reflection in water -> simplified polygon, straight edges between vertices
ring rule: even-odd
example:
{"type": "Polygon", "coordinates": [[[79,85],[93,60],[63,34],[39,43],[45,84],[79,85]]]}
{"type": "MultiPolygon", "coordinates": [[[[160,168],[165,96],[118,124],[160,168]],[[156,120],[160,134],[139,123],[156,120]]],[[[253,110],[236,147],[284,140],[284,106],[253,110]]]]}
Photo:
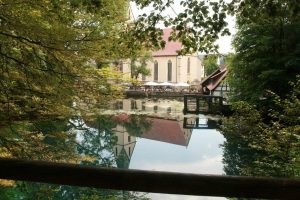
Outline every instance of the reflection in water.
{"type": "MultiPolygon", "coordinates": [[[[141,169],[204,173],[222,174],[221,151],[218,145],[224,140],[218,132],[207,133],[194,133],[193,129],[201,125],[211,128],[209,120],[204,116],[186,116],[182,114],[183,105],[180,101],[162,100],[158,101],[138,100],[122,100],[113,105],[115,109],[103,111],[104,114],[93,117],[74,117],[69,120],[42,121],[22,126],[18,125],[14,130],[40,134],[38,138],[34,138],[29,134],[23,141],[31,145],[22,150],[14,143],[10,146],[17,146],[10,152],[12,156],[33,159],[78,163],[84,165],[93,165],[97,166],[141,169]],[[192,132],[194,135],[195,139],[192,143],[192,132]]],[[[97,189],[22,182],[12,182],[13,187],[0,186],[0,195],[6,199],[145,199],[145,195],[138,193],[97,189]]],[[[17,135],[13,135],[11,131],[5,130],[11,138],[9,141],[16,142],[17,135]]],[[[153,199],[161,199],[156,195],[153,199]]]]}
{"type": "MultiPolygon", "coordinates": [[[[88,127],[81,118],[75,118],[71,120],[66,120],[40,121],[32,123],[17,124],[17,125],[8,129],[1,129],[1,133],[9,134],[6,138],[9,142],[1,146],[1,156],[10,156],[22,158],[75,163],[102,166],[113,166],[114,162],[112,151],[112,146],[115,140],[114,134],[111,131],[115,124],[110,117],[105,116],[101,116],[91,123],[96,129],[88,127]],[[10,155],[4,153],[7,147],[10,151],[10,155]]],[[[65,199],[145,199],[141,194],[130,192],[109,190],[59,185],[45,184],[17,181],[6,181],[0,180],[0,199],[58,199],[56,200],[65,199]]]]}
{"type": "MultiPolygon", "coordinates": [[[[183,120],[179,120],[154,118],[150,118],[143,115],[133,115],[119,114],[119,115],[111,117],[111,120],[117,122],[117,126],[112,129],[117,138],[116,143],[114,146],[114,154],[116,158],[116,163],[119,168],[129,168],[129,164],[136,144],[136,137],[148,139],[187,147],[189,143],[192,133],[192,129],[183,129],[183,120]]],[[[189,121],[193,120],[190,117],[189,121]]]]}
{"type": "MultiPolygon", "coordinates": [[[[226,121],[221,130],[226,139],[222,146],[224,150],[223,156],[224,170],[227,175],[244,176],[258,176],[273,177],[296,178],[300,177],[300,138],[295,134],[291,134],[293,129],[287,129],[281,132],[277,126],[275,130],[263,125],[261,121],[255,120],[236,120],[243,117],[238,116],[234,116],[226,121]],[[237,126],[237,121],[240,125],[237,126]]],[[[252,112],[250,116],[256,116],[252,112]]]]}
{"type": "Polygon", "coordinates": [[[114,153],[117,166],[121,168],[129,168],[130,161],[136,145],[137,137],[181,146],[188,147],[191,137],[193,129],[200,126],[199,121],[203,127],[201,128],[213,128],[211,121],[213,120],[207,120],[203,115],[202,119],[195,115],[185,116],[182,114],[183,106],[182,102],[171,100],[161,100],[153,101],[141,99],[133,100],[135,99],[126,99],[115,102],[112,107],[115,111],[106,111],[106,112],[115,114],[110,118],[117,124],[113,130],[117,138],[117,141],[114,147],[114,153]]]}
{"type": "MultiPolygon", "coordinates": [[[[148,117],[145,115],[134,115],[120,114],[115,116],[110,116],[104,115],[102,116],[98,116],[96,121],[87,125],[91,128],[98,128],[98,133],[102,132],[101,131],[100,127],[92,126],[96,124],[100,124],[99,121],[104,121],[103,118],[111,122],[106,121],[106,124],[110,124],[113,125],[110,130],[106,130],[106,133],[110,133],[111,137],[116,140],[110,139],[110,143],[113,148],[114,155],[116,159],[117,167],[122,168],[129,168],[130,160],[133,154],[135,148],[137,137],[178,145],[187,147],[189,143],[192,133],[192,129],[183,129],[183,121],[182,117],[177,117],[177,120],[171,119],[164,119],[160,118],[148,117]]],[[[191,124],[194,119],[192,118],[187,119],[191,124]]],[[[103,144],[103,140],[101,143],[103,144]]]]}
{"type": "MultiPolygon", "coordinates": [[[[222,131],[226,139],[216,130],[217,121],[202,115],[182,115],[183,103],[178,101],[170,100],[156,100],[158,101],[125,99],[112,104],[112,109],[104,110],[99,116],[73,117],[69,119],[59,119],[38,121],[30,123],[20,123],[7,127],[0,127],[0,156],[74,163],[85,165],[151,170],[212,174],[226,174],[231,175],[299,177],[300,168],[299,161],[299,143],[297,143],[296,136],[289,136],[288,131],[284,131],[280,137],[275,132],[252,125],[263,122],[257,121],[242,120],[241,116],[237,116],[228,121],[223,121],[222,131]],[[272,133],[271,137],[265,133],[272,133]]],[[[123,191],[103,190],[99,189],[32,183],[17,181],[6,181],[0,180],[0,199],[145,199],[144,194],[123,191]]],[[[170,195],[150,194],[149,196],[154,199],[202,199],[202,197],[191,197],[170,195]]],[[[251,113],[240,113],[251,116],[258,116],[251,113]]]]}
{"type": "Polygon", "coordinates": [[[128,169],[129,167],[130,160],[133,153],[136,142],[136,140],[135,136],[130,136],[125,127],[123,126],[117,125],[117,126],[115,129],[115,133],[117,137],[117,141],[114,147],[114,152],[116,160],[117,166],[119,168],[123,168],[128,169]]]}
{"type": "Polygon", "coordinates": [[[217,127],[217,122],[218,121],[207,118],[192,117],[184,117],[183,127],[186,129],[216,129],[217,127]]]}
{"type": "MultiPolygon", "coordinates": [[[[117,121],[118,125],[114,129],[119,141],[117,145],[114,153],[116,157],[117,166],[135,169],[140,169],[166,171],[212,174],[222,174],[222,150],[218,147],[225,139],[217,132],[213,130],[216,126],[216,121],[209,119],[205,116],[193,115],[184,116],[182,113],[182,104],[176,101],[164,100],[154,102],[150,101],[138,100],[134,104],[132,100],[124,100],[122,103],[122,109],[116,108],[113,119],[117,121]],[[137,128],[135,132],[129,131],[128,124],[138,124],[137,120],[140,125],[134,127],[144,127],[140,129],[137,128]],[[134,107],[134,112],[130,109],[134,107]],[[200,130],[194,131],[195,128],[200,130]],[[190,127],[186,126],[187,123],[190,127]],[[169,109],[170,105],[172,109],[169,109]]],[[[153,199],[223,199],[225,198],[183,196],[177,195],[155,194],[148,195],[153,199]]]]}
{"type": "Polygon", "coordinates": [[[184,146],[188,146],[191,137],[192,131],[191,129],[184,129],[183,126],[182,120],[175,120],[163,119],[153,118],[152,121],[152,125],[151,129],[143,133],[142,133],[141,137],[144,138],[168,143],[173,144],[184,146]]]}

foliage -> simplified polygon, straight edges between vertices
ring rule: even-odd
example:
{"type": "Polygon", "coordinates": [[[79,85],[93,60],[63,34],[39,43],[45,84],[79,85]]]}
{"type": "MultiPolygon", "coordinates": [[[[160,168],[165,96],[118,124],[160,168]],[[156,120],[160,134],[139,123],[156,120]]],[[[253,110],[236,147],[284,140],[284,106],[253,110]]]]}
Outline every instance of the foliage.
{"type": "Polygon", "coordinates": [[[129,200],[133,199],[140,200],[145,200],[149,199],[145,197],[142,193],[122,191],[99,189],[93,188],[89,188],[70,186],[62,186],[56,185],[35,183],[25,182],[18,182],[16,187],[6,188],[0,188],[0,193],[2,198],[9,200],[27,199],[56,200],[67,200],[71,199],[78,200],[100,200],[104,199],[115,200],[122,199],[129,200]]]}
{"type": "Polygon", "coordinates": [[[98,115],[95,119],[91,120],[87,120],[84,122],[80,118],[75,121],[78,125],[74,127],[80,132],[77,132],[78,137],[81,138],[77,143],[77,149],[79,154],[94,158],[94,159],[82,161],[81,164],[88,165],[93,165],[107,167],[112,167],[115,163],[113,152],[113,148],[116,143],[116,137],[113,128],[115,128],[117,124],[113,119],[112,121],[112,116],[108,115],[98,115]]]}
{"type": "Polygon", "coordinates": [[[234,101],[239,100],[247,101],[253,103],[257,103],[264,95],[266,90],[271,90],[282,97],[289,93],[291,89],[288,83],[290,81],[295,81],[297,74],[300,74],[300,21],[300,16],[299,3],[289,0],[283,1],[253,1],[245,2],[243,9],[236,13],[237,19],[237,25],[238,31],[233,42],[236,52],[230,67],[230,85],[234,92],[232,97],[234,101]]]}
{"type": "Polygon", "coordinates": [[[226,141],[223,146],[224,148],[224,160],[226,174],[231,175],[263,176],[282,177],[300,177],[300,171],[300,121],[300,78],[299,76],[297,82],[292,85],[293,89],[292,94],[285,99],[281,98],[273,92],[268,92],[268,98],[265,100],[267,105],[267,117],[266,110],[261,109],[259,110],[255,107],[245,102],[238,102],[233,105],[235,112],[233,116],[223,120],[223,124],[220,131],[225,135],[226,141]]]}
{"type": "Polygon", "coordinates": [[[155,40],[153,44],[159,46],[165,45],[159,43],[161,40],[161,30],[154,27],[158,24],[163,24],[167,27],[173,27],[173,32],[168,40],[180,40],[185,47],[179,52],[183,54],[196,51],[207,52],[216,51],[216,47],[214,43],[220,34],[227,34],[225,16],[232,15],[236,16],[238,33],[235,37],[234,44],[236,51],[236,55],[233,60],[230,72],[231,77],[230,82],[231,88],[234,92],[233,96],[233,100],[244,100],[249,102],[256,103],[264,94],[265,90],[271,90],[282,97],[289,93],[290,89],[287,83],[295,80],[296,75],[300,73],[300,47],[300,40],[298,36],[300,35],[300,6],[299,2],[293,0],[275,1],[259,1],[237,0],[226,1],[222,0],[216,1],[195,0],[185,1],[179,1],[183,11],[177,13],[174,8],[180,5],[174,1],[164,1],[134,0],[141,8],[152,7],[153,9],[148,15],[144,14],[136,23],[136,27],[139,31],[138,36],[147,42],[146,36],[152,41],[155,40]],[[173,11],[175,15],[174,17],[168,15],[166,11],[173,11]]]}
{"type": "Polygon", "coordinates": [[[77,155],[76,156],[74,143],[75,139],[75,135],[72,131],[68,131],[70,127],[68,127],[66,120],[61,119],[57,121],[55,120],[41,121],[37,121],[33,123],[29,123],[25,122],[17,124],[4,128],[0,129],[1,133],[0,139],[1,149],[1,155],[6,154],[5,158],[6,157],[12,157],[26,159],[35,159],[53,161],[77,162],[81,156],[77,155]]]}
{"type": "MultiPolygon", "coordinates": [[[[1,144],[2,148],[0,153],[3,155],[3,149],[7,148],[8,156],[30,159],[35,159],[60,162],[77,163],[83,165],[89,165],[109,167],[114,167],[116,162],[113,152],[113,148],[116,144],[116,138],[114,129],[119,122],[112,115],[100,115],[95,118],[83,121],[81,117],[74,117],[70,120],[55,120],[39,121],[14,128],[15,132],[1,132],[4,133],[11,133],[10,137],[5,134],[5,139],[12,143],[1,144]],[[30,142],[25,140],[26,139],[25,130],[32,135],[39,134],[39,140],[30,142]]],[[[91,188],[77,187],[47,184],[33,183],[17,181],[7,185],[0,181],[0,196],[6,199],[85,199],[147,199],[142,193],[138,193],[123,191],[108,190],[91,188]]],[[[139,124],[147,126],[144,118],[139,119],[136,115],[128,121],[124,123],[132,127],[131,120],[134,125],[139,124]]],[[[140,132],[136,127],[130,129],[140,132]]],[[[28,140],[33,138],[28,136],[28,140]]]]}
{"type": "Polygon", "coordinates": [[[203,59],[204,71],[206,76],[208,76],[218,69],[217,60],[217,56],[215,55],[208,55],[203,59]]]}
{"type": "Polygon", "coordinates": [[[97,0],[93,1],[77,0],[69,0],[63,1],[53,0],[49,1],[43,0],[17,0],[13,1],[7,0],[2,0],[0,4],[0,110],[0,126],[4,126],[13,121],[40,119],[72,113],[72,102],[76,101],[88,104],[100,102],[102,104],[121,95],[120,88],[110,82],[118,80],[121,76],[107,68],[99,70],[94,67],[92,61],[103,61],[126,57],[127,48],[130,29],[125,23],[127,19],[127,0],[117,0],[112,3],[107,1],[97,0]]]}
{"type": "Polygon", "coordinates": [[[227,24],[225,20],[226,16],[226,3],[222,0],[218,1],[194,0],[184,1],[186,0],[181,0],[179,5],[173,0],[164,1],[158,0],[153,1],[151,0],[133,0],[140,8],[151,7],[153,8],[150,13],[141,15],[135,24],[135,26],[138,31],[136,35],[146,45],[158,47],[166,45],[162,40],[162,31],[154,27],[159,24],[163,24],[167,27],[170,27],[174,30],[169,39],[175,41],[180,40],[185,47],[178,53],[185,54],[197,51],[208,53],[217,49],[217,45],[213,43],[219,38],[219,34],[225,35],[230,33],[226,27],[227,24]],[[175,18],[167,14],[168,9],[173,11],[176,14],[175,18]],[[183,11],[179,13],[173,9],[178,6],[183,7],[183,11]]]}
{"type": "Polygon", "coordinates": [[[228,67],[230,67],[232,62],[235,55],[234,53],[229,53],[225,55],[224,64],[228,67]]]}
{"type": "Polygon", "coordinates": [[[130,115],[130,116],[129,120],[125,121],[124,122],[123,124],[129,134],[133,136],[137,137],[141,136],[144,132],[149,131],[152,125],[152,121],[144,115],[130,115]]]}
{"type": "Polygon", "coordinates": [[[147,62],[151,60],[152,58],[150,53],[148,52],[147,52],[143,54],[140,53],[131,55],[130,60],[130,64],[131,78],[138,79],[138,78],[141,74],[143,76],[147,76],[151,75],[151,73],[150,69],[147,68],[147,62]]]}

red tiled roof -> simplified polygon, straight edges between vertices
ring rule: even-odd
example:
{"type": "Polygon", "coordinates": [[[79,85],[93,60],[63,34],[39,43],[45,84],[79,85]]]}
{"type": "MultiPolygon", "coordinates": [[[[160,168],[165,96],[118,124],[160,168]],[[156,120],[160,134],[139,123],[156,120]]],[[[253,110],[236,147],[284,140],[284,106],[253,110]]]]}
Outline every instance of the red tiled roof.
{"type": "Polygon", "coordinates": [[[142,134],[141,137],[143,138],[160,141],[179,145],[186,146],[188,145],[188,141],[186,141],[178,121],[174,120],[161,119],[153,118],[152,121],[152,125],[150,130],[142,134]]]}
{"type": "Polygon", "coordinates": [[[154,52],[153,51],[152,56],[175,56],[179,54],[175,51],[181,50],[182,46],[182,44],[178,41],[169,41],[168,39],[172,30],[172,29],[168,28],[170,29],[164,29],[163,32],[163,39],[166,43],[165,48],[154,52]]]}

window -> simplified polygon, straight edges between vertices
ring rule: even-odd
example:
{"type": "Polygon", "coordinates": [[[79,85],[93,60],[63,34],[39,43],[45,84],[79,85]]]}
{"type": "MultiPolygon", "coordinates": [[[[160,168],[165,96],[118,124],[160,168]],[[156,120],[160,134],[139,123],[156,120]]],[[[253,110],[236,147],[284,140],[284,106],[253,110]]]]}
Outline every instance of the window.
{"type": "Polygon", "coordinates": [[[169,59],[168,64],[168,79],[167,80],[171,82],[172,80],[172,63],[169,59]]]}
{"type": "Polygon", "coordinates": [[[154,63],[154,81],[158,81],[158,63],[156,60],[154,63]]]}
{"type": "Polygon", "coordinates": [[[187,74],[190,74],[190,58],[188,58],[187,65],[187,74]]]}
{"type": "Polygon", "coordinates": [[[128,136],[128,142],[131,142],[131,136],[128,136]]]}

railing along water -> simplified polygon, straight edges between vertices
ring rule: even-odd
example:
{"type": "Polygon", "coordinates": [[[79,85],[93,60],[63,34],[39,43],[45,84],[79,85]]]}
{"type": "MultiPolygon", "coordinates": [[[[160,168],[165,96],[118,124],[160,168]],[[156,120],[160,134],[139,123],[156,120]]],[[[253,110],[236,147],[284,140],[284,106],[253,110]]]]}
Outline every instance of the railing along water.
{"type": "Polygon", "coordinates": [[[212,196],[237,197],[281,199],[299,199],[300,195],[300,179],[263,178],[259,177],[226,176],[208,175],[188,174],[169,172],[164,172],[137,170],[127,170],[112,168],[104,168],[88,166],[82,166],[74,164],[67,164],[38,161],[31,161],[1,158],[0,161],[0,178],[5,179],[39,182],[57,184],[100,188],[122,190],[161,193],[212,196]]]}

